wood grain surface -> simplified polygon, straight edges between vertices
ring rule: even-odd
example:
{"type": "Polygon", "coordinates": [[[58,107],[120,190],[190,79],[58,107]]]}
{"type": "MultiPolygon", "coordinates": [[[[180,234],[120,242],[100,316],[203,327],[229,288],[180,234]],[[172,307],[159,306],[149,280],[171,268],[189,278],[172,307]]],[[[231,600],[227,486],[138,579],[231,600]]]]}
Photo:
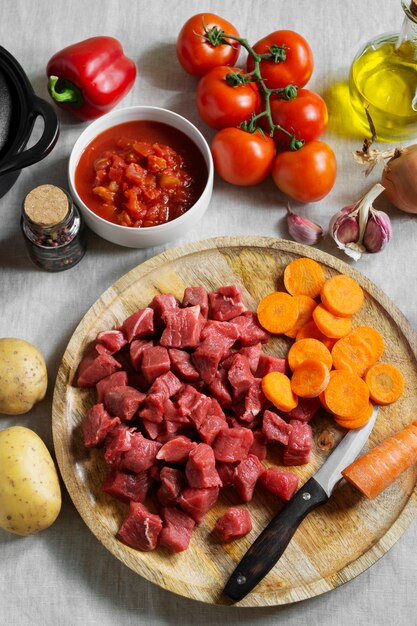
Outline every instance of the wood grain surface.
{"type": "MultiPolygon", "coordinates": [[[[211,291],[224,284],[240,283],[247,306],[255,311],[258,300],[270,292],[283,289],[283,268],[296,257],[307,256],[321,262],[328,277],[340,272],[353,276],[365,289],[365,304],[354,318],[354,325],[370,325],[379,330],[385,338],[384,358],[400,368],[406,380],[406,389],[402,398],[394,404],[380,409],[378,419],[369,441],[371,447],[417,418],[417,338],[406,319],[386,295],[364,276],[341,261],[323,252],[291,242],[263,237],[225,237],[194,243],[160,254],[135,268],[121,278],[100,297],[81,321],[68,344],[56,380],[53,403],[53,438],[58,464],[67,489],[82,518],[97,538],[110,552],[127,566],[150,581],[178,594],[211,604],[229,604],[221,592],[231,572],[255,538],[281,506],[277,499],[260,489],[248,505],[254,528],[248,536],[230,544],[220,544],[213,530],[216,519],[231,505],[240,503],[234,493],[225,493],[194,532],[189,549],[173,556],[161,548],[147,554],[130,548],[116,539],[115,535],[128,507],[101,492],[101,485],[108,470],[101,450],[86,450],[83,444],[80,425],[88,408],[94,403],[94,390],[78,389],[74,384],[77,368],[89,343],[95,339],[97,332],[121,323],[128,315],[145,306],[158,293],[172,293],[181,300],[185,287],[198,284],[211,291]]],[[[357,576],[384,555],[401,536],[417,512],[417,466],[409,470],[375,500],[369,502],[344,481],[339,484],[329,502],[309,515],[297,531],[281,559],[255,590],[240,602],[239,606],[281,605],[306,599],[331,590],[357,576]]],[[[317,470],[329,453],[329,437],[337,444],[344,432],[324,413],[312,420],[314,441],[311,463],[293,469],[303,483],[317,470]]],[[[268,352],[284,357],[292,341],[284,337],[275,337],[263,349],[268,352]]],[[[265,464],[273,466],[280,461],[272,450],[265,464]]]]}

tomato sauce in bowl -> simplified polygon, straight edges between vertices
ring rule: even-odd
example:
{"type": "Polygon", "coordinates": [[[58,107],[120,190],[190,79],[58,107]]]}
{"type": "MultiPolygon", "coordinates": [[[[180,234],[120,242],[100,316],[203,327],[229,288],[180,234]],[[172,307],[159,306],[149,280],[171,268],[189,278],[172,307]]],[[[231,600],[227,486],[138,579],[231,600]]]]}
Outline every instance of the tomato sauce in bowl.
{"type": "Polygon", "coordinates": [[[74,178],[75,187],[82,201],[98,216],[112,223],[135,228],[141,228],[163,224],[173,220],[187,212],[199,198],[207,182],[208,170],[202,154],[192,140],[179,130],[161,122],[140,120],[118,124],[105,130],[92,140],[83,151],[76,166],[74,178]]]}

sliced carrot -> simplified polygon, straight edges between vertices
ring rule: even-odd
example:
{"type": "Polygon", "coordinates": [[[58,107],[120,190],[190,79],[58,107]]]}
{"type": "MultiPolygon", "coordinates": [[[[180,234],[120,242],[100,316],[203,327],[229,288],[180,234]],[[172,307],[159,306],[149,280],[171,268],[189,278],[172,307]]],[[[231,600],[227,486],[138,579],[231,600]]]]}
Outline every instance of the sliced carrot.
{"type": "Polygon", "coordinates": [[[326,336],[318,329],[316,324],[313,319],[300,328],[294,340],[298,341],[305,338],[314,338],[320,341],[331,351],[332,348],[336,341],[336,339],[332,339],[326,336]]]}
{"type": "Polygon", "coordinates": [[[417,428],[414,422],[385,440],[355,461],[342,471],[343,477],[367,497],[372,499],[376,497],[391,484],[405,471],[417,462],[417,428]]]}
{"type": "Polygon", "coordinates": [[[329,311],[321,304],[314,309],[312,315],[313,319],[320,332],[321,332],[328,337],[338,339],[348,334],[351,329],[351,317],[343,317],[335,315],[329,311]]]}
{"type": "Polygon", "coordinates": [[[331,353],[333,360],[333,365],[335,369],[344,369],[349,371],[356,372],[359,376],[363,377],[366,372],[376,361],[375,355],[370,344],[362,339],[360,335],[350,333],[337,341],[333,347],[331,353]]]}
{"type": "Polygon", "coordinates": [[[298,405],[298,396],[292,391],[290,379],[286,375],[279,372],[271,372],[262,378],[262,390],[266,398],[272,402],[275,407],[283,411],[290,411],[298,405]]]}
{"type": "Polygon", "coordinates": [[[333,416],[336,423],[345,428],[352,429],[356,429],[361,427],[367,423],[371,417],[373,412],[373,403],[369,402],[365,409],[355,416],[349,417],[351,418],[346,418],[336,415],[333,416]]]}
{"type": "Polygon", "coordinates": [[[284,271],[284,286],[291,295],[303,294],[314,298],[319,295],[325,283],[325,274],[320,264],[311,259],[302,257],[291,262],[287,265],[284,271]]]}
{"type": "Polygon", "coordinates": [[[291,381],[291,388],[296,395],[303,398],[311,398],[318,397],[327,387],[330,377],[329,369],[322,360],[312,358],[304,360],[304,361],[294,369],[291,381]]]}
{"type": "Polygon", "coordinates": [[[330,352],[324,344],[318,340],[313,338],[307,338],[294,342],[289,351],[287,356],[289,367],[293,372],[305,359],[314,359],[321,360],[326,366],[329,371],[332,367],[332,357],[330,352]]]}
{"type": "Polygon", "coordinates": [[[350,317],[360,309],[364,300],[364,294],[360,285],[352,278],[344,274],[338,274],[328,279],[325,283],[320,294],[322,303],[326,309],[335,315],[345,317],[350,317]]]}
{"type": "Polygon", "coordinates": [[[287,337],[295,338],[297,333],[302,326],[311,320],[313,310],[317,306],[317,302],[309,296],[301,294],[293,296],[297,303],[298,309],[298,315],[297,320],[294,326],[288,331],[284,333],[287,337]]]}
{"type": "Polygon", "coordinates": [[[276,334],[287,332],[295,325],[298,315],[298,306],[296,300],[290,295],[284,292],[272,292],[262,299],[259,303],[257,311],[259,321],[262,326],[271,333],[276,334]]]}
{"type": "MultiPolygon", "coordinates": [[[[319,394],[319,399],[323,407],[327,412],[331,413],[331,412],[325,400],[325,390],[319,394]]],[[[330,380],[336,372],[336,370],[331,370],[329,373],[329,383],[330,381],[330,380]]]]}
{"type": "Polygon", "coordinates": [[[405,384],[403,376],[399,369],[393,365],[385,362],[380,362],[372,366],[367,372],[365,376],[365,381],[368,386],[371,398],[376,404],[385,405],[395,402],[403,393],[405,384]]]}
{"type": "Polygon", "coordinates": [[[384,340],[381,334],[377,330],[372,327],[368,326],[361,326],[353,328],[349,335],[350,336],[358,336],[364,341],[370,345],[376,361],[382,356],[384,349],[384,340]]]}
{"type": "Polygon", "coordinates": [[[354,373],[343,370],[335,370],[335,374],[331,376],[328,384],[324,392],[324,400],[329,409],[334,414],[346,418],[359,414],[368,405],[369,399],[369,390],[367,385],[361,377],[354,373]]]}

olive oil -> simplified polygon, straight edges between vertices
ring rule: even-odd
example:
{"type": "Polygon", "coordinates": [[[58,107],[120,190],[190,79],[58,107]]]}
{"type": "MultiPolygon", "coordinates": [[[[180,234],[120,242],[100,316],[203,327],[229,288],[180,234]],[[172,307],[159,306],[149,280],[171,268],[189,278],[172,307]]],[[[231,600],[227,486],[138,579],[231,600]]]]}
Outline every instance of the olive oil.
{"type": "Polygon", "coordinates": [[[352,107],[364,128],[369,133],[369,123],[365,110],[367,109],[375,127],[378,141],[397,141],[406,140],[417,134],[417,14],[415,14],[415,3],[405,6],[403,1],[403,7],[406,13],[401,33],[384,34],[367,43],[355,58],[351,67],[349,79],[349,88],[352,107]]]}

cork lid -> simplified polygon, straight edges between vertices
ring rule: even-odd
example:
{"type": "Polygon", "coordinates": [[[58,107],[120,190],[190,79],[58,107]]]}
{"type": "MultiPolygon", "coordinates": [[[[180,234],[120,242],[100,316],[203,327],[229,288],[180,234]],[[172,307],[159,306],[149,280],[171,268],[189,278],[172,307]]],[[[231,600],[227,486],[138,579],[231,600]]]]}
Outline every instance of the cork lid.
{"type": "Polygon", "coordinates": [[[23,209],[26,216],[31,222],[39,226],[46,227],[54,226],[62,222],[68,214],[69,210],[69,201],[65,192],[58,187],[50,184],[45,184],[37,187],[27,194],[24,201],[23,209]]]}

